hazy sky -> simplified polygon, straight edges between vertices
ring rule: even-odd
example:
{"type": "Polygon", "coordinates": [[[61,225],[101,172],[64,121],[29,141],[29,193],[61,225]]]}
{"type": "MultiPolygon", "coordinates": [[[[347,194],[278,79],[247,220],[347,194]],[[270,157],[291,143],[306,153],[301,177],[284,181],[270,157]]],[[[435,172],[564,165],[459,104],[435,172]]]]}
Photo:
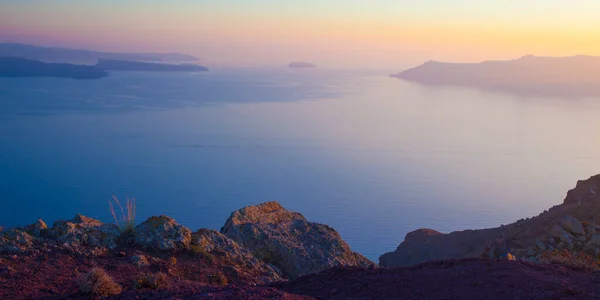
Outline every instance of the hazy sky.
{"type": "Polygon", "coordinates": [[[296,60],[306,60],[325,66],[339,67],[344,66],[400,67],[428,60],[477,61],[487,59],[515,58],[526,54],[551,55],[600,54],[600,0],[393,0],[307,0],[297,1],[275,0],[56,0],[0,0],[0,40],[115,51],[173,51],[194,54],[214,64],[251,65],[274,65],[296,60]]]}

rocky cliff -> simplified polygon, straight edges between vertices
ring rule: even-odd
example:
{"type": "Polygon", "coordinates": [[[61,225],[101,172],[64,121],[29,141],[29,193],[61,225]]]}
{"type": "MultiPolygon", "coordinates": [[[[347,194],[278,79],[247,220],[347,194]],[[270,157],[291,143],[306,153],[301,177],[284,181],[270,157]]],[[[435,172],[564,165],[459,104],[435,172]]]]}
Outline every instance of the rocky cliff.
{"type": "Polygon", "coordinates": [[[586,180],[578,182],[575,188],[569,191],[562,204],[555,206],[535,217],[521,220],[503,227],[479,230],[469,230],[442,234],[430,229],[420,229],[408,234],[405,239],[394,252],[388,253],[381,256],[379,261],[380,265],[386,267],[409,266],[432,260],[457,259],[475,257],[501,258],[510,253],[518,259],[539,262],[544,259],[543,254],[556,250],[566,250],[576,253],[585,253],[597,260],[599,253],[600,237],[600,174],[586,180]]]}

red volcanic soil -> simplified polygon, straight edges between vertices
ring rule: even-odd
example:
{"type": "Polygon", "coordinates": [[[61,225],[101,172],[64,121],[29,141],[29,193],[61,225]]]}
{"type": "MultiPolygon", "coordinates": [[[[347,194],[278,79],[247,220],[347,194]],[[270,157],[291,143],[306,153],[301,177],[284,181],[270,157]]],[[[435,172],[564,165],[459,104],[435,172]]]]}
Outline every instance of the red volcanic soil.
{"type": "Polygon", "coordinates": [[[340,268],[330,269],[317,274],[299,278],[295,281],[275,285],[278,289],[291,293],[306,295],[320,299],[463,299],[519,299],[600,299],[600,273],[557,265],[538,265],[524,262],[469,259],[426,263],[412,268],[380,269],[347,269],[340,268]]]}
{"type": "Polygon", "coordinates": [[[416,267],[387,269],[334,268],[292,281],[259,286],[252,283],[252,278],[238,276],[228,270],[227,266],[218,261],[206,261],[184,255],[178,255],[175,262],[170,256],[155,254],[150,267],[140,268],[131,263],[130,257],[141,252],[137,250],[113,251],[102,257],[89,258],[74,256],[66,252],[54,251],[35,256],[0,257],[0,299],[90,299],[90,295],[80,294],[76,277],[94,267],[101,267],[123,287],[124,293],[107,299],[417,299],[600,299],[600,273],[558,265],[540,265],[523,262],[471,259],[425,263],[416,267]],[[141,274],[161,272],[167,275],[166,283],[158,289],[143,288],[137,290],[132,284],[141,274]],[[227,286],[216,280],[221,273],[228,279],[227,286]]]}
{"type": "Polygon", "coordinates": [[[27,299],[94,299],[90,295],[79,293],[78,277],[95,267],[103,268],[123,289],[123,294],[113,297],[115,299],[283,299],[310,299],[310,297],[290,295],[270,287],[256,287],[254,274],[239,274],[227,261],[216,258],[208,259],[187,254],[148,253],[138,249],[119,249],[98,257],[88,258],[59,250],[55,250],[39,255],[0,256],[0,300],[27,299]],[[135,287],[136,281],[146,274],[159,274],[165,274],[166,282],[156,289],[135,287]],[[142,254],[150,258],[150,266],[140,268],[131,263],[131,256],[142,254]]]}

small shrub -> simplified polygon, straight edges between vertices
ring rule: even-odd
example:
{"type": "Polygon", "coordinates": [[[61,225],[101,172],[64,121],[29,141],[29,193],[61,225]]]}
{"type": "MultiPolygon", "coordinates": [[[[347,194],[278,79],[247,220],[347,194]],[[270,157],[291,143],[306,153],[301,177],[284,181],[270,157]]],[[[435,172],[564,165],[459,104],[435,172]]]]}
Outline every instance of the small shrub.
{"type": "Polygon", "coordinates": [[[99,268],[92,268],[89,272],[82,275],[79,279],[79,290],[83,293],[88,294],[92,294],[96,296],[104,296],[104,297],[116,295],[122,293],[122,287],[113,280],[103,269],[99,268]]]}
{"type": "Polygon", "coordinates": [[[193,253],[197,256],[203,257],[209,264],[213,264],[215,259],[214,255],[207,251],[202,247],[198,245],[192,245],[190,249],[191,249],[192,253],[193,253]]]}
{"type": "Polygon", "coordinates": [[[172,256],[171,256],[169,260],[170,264],[173,266],[175,266],[177,264],[177,260],[176,257],[172,256]]]}
{"type": "Polygon", "coordinates": [[[127,197],[126,202],[126,208],[124,209],[117,197],[113,195],[112,200],[108,200],[109,205],[109,209],[114,219],[117,226],[119,227],[121,231],[127,233],[132,232],[135,226],[136,204],[135,198],[131,198],[127,197]],[[121,216],[121,223],[115,211],[115,206],[112,205],[114,201],[119,209],[121,216]]]}
{"type": "Polygon", "coordinates": [[[216,274],[212,275],[214,274],[209,275],[210,282],[213,284],[216,284],[222,287],[227,285],[228,284],[228,280],[226,276],[224,274],[220,273],[216,273],[216,274]]]}
{"type": "Polygon", "coordinates": [[[573,253],[567,250],[555,250],[551,251],[547,251],[541,254],[541,258],[540,260],[542,263],[559,264],[578,268],[582,268],[596,270],[600,270],[600,265],[598,261],[585,253],[573,253]]]}
{"type": "Polygon", "coordinates": [[[142,289],[147,288],[152,289],[156,289],[165,288],[167,281],[167,275],[161,272],[154,274],[147,273],[142,275],[135,281],[134,288],[137,289],[142,289]]]}

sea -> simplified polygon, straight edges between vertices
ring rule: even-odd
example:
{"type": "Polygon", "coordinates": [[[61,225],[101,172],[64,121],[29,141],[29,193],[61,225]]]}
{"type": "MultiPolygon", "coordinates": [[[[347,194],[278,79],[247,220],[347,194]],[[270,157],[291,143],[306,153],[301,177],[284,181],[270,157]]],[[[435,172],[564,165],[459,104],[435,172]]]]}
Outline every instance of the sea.
{"type": "Polygon", "coordinates": [[[30,224],[40,217],[50,225],[58,219],[69,219],[78,213],[112,223],[108,201],[114,195],[123,201],[128,197],[136,198],[138,223],[153,215],[168,215],[191,229],[210,228],[219,230],[230,214],[241,207],[276,200],[289,210],[300,212],[311,221],[327,224],[337,230],[352,249],[376,261],[381,254],[394,250],[409,231],[428,227],[442,232],[493,227],[536,215],[561,202],[578,180],[600,173],[600,98],[579,98],[541,97],[455,86],[426,86],[388,76],[398,70],[247,68],[218,68],[204,73],[164,73],[118,72],[97,81],[51,78],[0,78],[0,226],[9,227],[30,224]]]}

